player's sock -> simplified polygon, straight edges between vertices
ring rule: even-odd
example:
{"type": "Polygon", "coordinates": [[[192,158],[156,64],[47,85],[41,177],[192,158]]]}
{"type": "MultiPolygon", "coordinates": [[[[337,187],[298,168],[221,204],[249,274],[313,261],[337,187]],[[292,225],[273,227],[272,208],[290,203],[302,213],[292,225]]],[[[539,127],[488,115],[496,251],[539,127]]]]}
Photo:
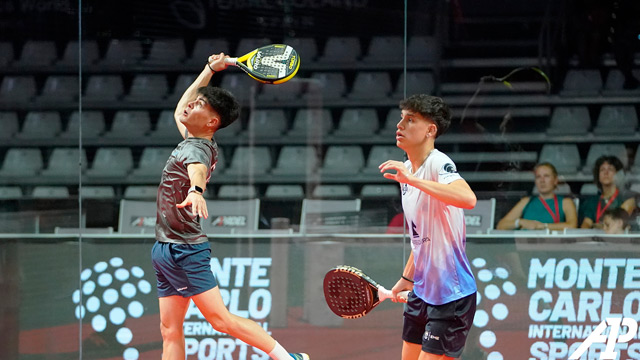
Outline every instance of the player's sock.
{"type": "Polygon", "coordinates": [[[277,360],[291,360],[291,356],[276,340],[276,343],[272,351],[268,354],[272,359],[277,360]]]}

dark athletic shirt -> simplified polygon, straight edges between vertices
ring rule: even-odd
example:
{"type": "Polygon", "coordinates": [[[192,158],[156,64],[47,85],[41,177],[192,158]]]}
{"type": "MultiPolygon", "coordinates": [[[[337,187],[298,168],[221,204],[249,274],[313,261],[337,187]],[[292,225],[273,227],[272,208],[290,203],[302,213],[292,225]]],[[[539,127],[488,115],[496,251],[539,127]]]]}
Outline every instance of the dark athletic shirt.
{"type": "Polygon", "coordinates": [[[180,209],[175,206],[184,201],[188,194],[188,190],[191,185],[187,169],[188,164],[201,163],[206,165],[209,169],[207,173],[207,183],[217,161],[218,148],[215,142],[211,140],[198,138],[188,138],[178,144],[167,161],[162,173],[162,177],[157,196],[157,215],[155,231],[157,241],[184,244],[196,244],[208,241],[197,218],[192,215],[191,206],[180,209]]]}

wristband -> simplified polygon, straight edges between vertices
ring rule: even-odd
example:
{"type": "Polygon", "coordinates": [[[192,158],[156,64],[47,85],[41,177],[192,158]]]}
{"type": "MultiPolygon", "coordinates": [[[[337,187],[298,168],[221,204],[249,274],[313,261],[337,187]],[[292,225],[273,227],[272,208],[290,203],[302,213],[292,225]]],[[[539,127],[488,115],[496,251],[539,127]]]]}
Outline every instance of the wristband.
{"type": "Polygon", "coordinates": [[[403,275],[402,274],[401,278],[412,283],[414,283],[414,281],[408,278],[403,275]]]}
{"type": "Polygon", "coordinates": [[[190,188],[189,187],[188,193],[195,192],[199,193],[201,195],[203,194],[204,190],[200,187],[196,185],[195,185],[190,188]]]}
{"type": "Polygon", "coordinates": [[[215,71],[211,66],[209,62],[207,62],[207,65],[212,72],[215,73],[215,71]]]}
{"type": "Polygon", "coordinates": [[[515,229],[519,229],[520,227],[520,218],[519,218],[515,220],[515,229]]]}

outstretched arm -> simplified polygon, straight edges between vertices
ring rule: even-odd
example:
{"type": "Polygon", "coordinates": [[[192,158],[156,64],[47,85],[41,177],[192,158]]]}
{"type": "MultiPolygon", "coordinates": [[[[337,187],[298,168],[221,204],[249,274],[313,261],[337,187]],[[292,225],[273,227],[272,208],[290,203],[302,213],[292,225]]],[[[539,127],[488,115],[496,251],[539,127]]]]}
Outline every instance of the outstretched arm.
{"type": "Polygon", "coordinates": [[[468,209],[474,208],[477,201],[475,194],[464,179],[456,180],[448,184],[444,184],[433,181],[421,179],[411,174],[402,162],[398,161],[390,160],[380,165],[380,170],[385,178],[391,179],[401,183],[405,183],[419,189],[428,194],[447,204],[461,208],[468,209]],[[389,173],[385,171],[393,171],[394,169],[397,173],[389,173]]]}
{"type": "Polygon", "coordinates": [[[226,69],[227,65],[224,61],[224,59],[229,57],[223,53],[210,56],[202,71],[191,85],[185,91],[179,101],[174,112],[174,117],[177,127],[184,139],[187,137],[186,128],[180,121],[180,117],[185,110],[189,103],[197,98],[197,92],[198,88],[208,85],[214,72],[217,72],[226,69]]]}

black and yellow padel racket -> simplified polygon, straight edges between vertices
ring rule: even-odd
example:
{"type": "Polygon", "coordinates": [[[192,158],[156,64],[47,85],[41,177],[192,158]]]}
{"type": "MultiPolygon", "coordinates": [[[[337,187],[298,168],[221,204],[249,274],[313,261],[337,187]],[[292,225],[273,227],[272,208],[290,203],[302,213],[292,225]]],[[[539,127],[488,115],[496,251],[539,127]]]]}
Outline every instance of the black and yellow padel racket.
{"type": "Polygon", "coordinates": [[[283,44],[271,44],[254,50],[238,58],[229,58],[225,59],[225,63],[236,66],[243,70],[251,77],[258,81],[268,84],[278,84],[286,82],[295,76],[300,66],[300,58],[297,52],[290,46],[283,44]]]}

